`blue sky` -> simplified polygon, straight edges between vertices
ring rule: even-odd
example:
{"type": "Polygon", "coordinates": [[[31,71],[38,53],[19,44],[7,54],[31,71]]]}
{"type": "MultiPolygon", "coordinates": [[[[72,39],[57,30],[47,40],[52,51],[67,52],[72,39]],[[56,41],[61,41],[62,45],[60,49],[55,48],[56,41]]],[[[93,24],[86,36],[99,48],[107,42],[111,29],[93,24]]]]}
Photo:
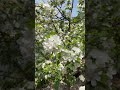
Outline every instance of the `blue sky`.
{"type": "MultiPolygon", "coordinates": [[[[78,0],[74,0],[74,6],[72,15],[73,17],[77,16],[78,12],[77,13],[77,8],[78,0]]],[[[35,0],[36,5],[37,4],[41,1],[43,0],[35,0]]],[[[45,1],[46,0],[44,0],[44,1],[45,1]]]]}
{"type": "Polygon", "coordinates": [[[78,0],[74,0],[74,6],[72,15],[73,17],[77,16],[78,12],[77,13],[77,8],[78,0]]]}

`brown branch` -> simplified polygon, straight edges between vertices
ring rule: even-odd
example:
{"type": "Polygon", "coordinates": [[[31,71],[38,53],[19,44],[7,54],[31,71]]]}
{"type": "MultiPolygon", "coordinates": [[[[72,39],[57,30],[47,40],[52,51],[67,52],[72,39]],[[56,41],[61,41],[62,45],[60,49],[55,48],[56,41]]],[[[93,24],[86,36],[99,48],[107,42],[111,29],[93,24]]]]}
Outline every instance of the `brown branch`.
{"type": "Polygon", "coordinates": [[[71,13],[72,14],[74,2],[74,0],[72,0],[72,4],[71,13]]]}
{"type": "Polygon", "coordinates": [[[69,22],[68,31],[72,30],[71,29],[71,20],[73,8],[74,2],[74,0],[72,0],[72,7],[70,13],[69,22]]]}

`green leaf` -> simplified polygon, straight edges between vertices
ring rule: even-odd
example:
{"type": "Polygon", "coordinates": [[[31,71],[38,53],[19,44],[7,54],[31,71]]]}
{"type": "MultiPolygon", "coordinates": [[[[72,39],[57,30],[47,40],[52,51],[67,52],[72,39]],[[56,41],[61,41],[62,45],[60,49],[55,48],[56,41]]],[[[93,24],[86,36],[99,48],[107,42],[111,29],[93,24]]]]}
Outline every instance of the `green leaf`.
{"type": "Polygon", "coordinates": [[[57,79],[54,84],[54,88],[55,90],[59,90],[59,88],[60,80],[57,79]]]}

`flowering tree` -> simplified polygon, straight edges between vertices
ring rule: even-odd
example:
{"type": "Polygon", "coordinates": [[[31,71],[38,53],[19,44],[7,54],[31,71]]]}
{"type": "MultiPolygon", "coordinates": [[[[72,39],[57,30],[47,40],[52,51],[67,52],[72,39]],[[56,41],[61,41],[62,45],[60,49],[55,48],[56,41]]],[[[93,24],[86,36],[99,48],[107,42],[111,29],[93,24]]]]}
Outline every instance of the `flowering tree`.
{"type": "MultiPolygon", "coordinates": [[[[35,80],[36,84],[36,88],[44,87],[48,86],[53,87],[57,90],[61,84],[67,85],[67,90],[71,89],[74,90],[73,87],[79,81],[80,81],[80,85],[84,84],[84,68],[86,71],[86,89],[89,90],[116,90],[120,88],[119,82],[120,80],[119,75],[120,77],[119,56],[119,50],[120,46],[116,44],[120,44],[119,41],[119,36],[120,38],[119,31],[119,20],[120,22],[119,15],[117,9],[119,6],[119,0],[114,0],[116,1],[111,0],[107,1],[99,0],[87,1],[86,4],[86,21],[87,19],[86,26],[86,50],[84,50],[84,44],[85,39],[84,38],[85,34],[84,21],[84,0],[79,0],[78,3],[78,15],[74,17],[72,16],[74,9],[74,1],[76,0],[44,0],[40,4],[36,6],[36,76],[35,80]],[[84,52],[85,54],[86,63],[84,66],[84,52]],[[110,5],[113,4],[113,6],[110,5]]],[[[79,89],[84,88],[84,86],[79,89]]]]}
{"type": "Polygon", "coordinates": [[[86,84],[86,90],[119,90],[120,88],[120,71],[119,66],[120,64],[118,64],[120,60],[119,59],[119,51],[120,47],[118,39],[120,36],[118,35],[120,32],[118,29],[119,27],[118,23],[120,19],[118,13],[118,8],[120,4],[119,2],[120,2],[119,0],[114,0],[116,1],[110,0],[106,1],[100,0],[92,0],[86,2],[86,42],[86,79],[87,83],[86,84]]]}
{"type": "Polygon", "coordinates": [[[34,89],[34,32],[34,1],[32,0],[31,1],[25,0],[13,0],[9,1],[1,0],[0,5],[0,27],[1,25],[0,30],[0,90],[23,90],[34,89]]]}
{"type": "Polygon", "coordinates": [[[78,12],[77,16],[73,17],[73,10],[75,6],[74,4],[74,0],[48,0],[44,0],[38,5],[36,5],[36,13],[35,11],[36,17],[35,21],[36,29],[36,45],[35,43],[36,49],[36,56],[35,54],[36,60],[36,69],[35,76],[36,74],[35,80],[36,84],[36,88],[41,88],[49,86],[56,89],[57,90],[59,89],[60,85],[66,85],[68,89],[72,88],[77,82],[81,82],[79,86],[83,84],[84,82],[84,58],[83,60],[84,54],[84,38],[85,34],[84,21],[84,2],[83,0],[79,0],[77,8],[78,8],[78,12]],[[80,79],[79,77],[80,75],[80,79]]]}

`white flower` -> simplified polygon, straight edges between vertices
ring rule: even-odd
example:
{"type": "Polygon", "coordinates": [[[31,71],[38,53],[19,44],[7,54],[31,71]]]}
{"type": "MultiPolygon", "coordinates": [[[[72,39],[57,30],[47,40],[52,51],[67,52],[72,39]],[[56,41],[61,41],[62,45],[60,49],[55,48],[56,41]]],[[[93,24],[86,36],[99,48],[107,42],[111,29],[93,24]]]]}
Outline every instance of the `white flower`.
{"type": "Polygon", "coordinates": [[[85,86],[80,86],[79,90],[85,90],[85,86]]]}
{"type": "Polygon", "coordinates": [[[65,49],[60,50],[64,52],[63,59],[66,61],[73,61],[73,63],[76,57],[75,55],[77,54],[73,53],[75,52],[65,49]]]}
{"type": "Polygon", "coordinates": [[[82,75],[79,76],[79,77],[82,82],[86,81],[85,80],[85,77],[82,75]]]}
{"type": "Polygon", "coordinates": [[[59,66],[60,71],[64,70],[64,68],[63,64],[60,63],[59,66]]]}
{"type": "Polygon", "coordinates": [[[42,68],[43,68],[47,65],[45,64],[49,64],[53,63],[49,60],[48,60],[43,63],[42,64],[42,68]]]}
{"type": "Polygon", "coordinates": [[[52,76],[49,74],[47,75],[45,75],[45,79],[49,78],[50,77],[52,76]]]}
{"type": "Polygon", "coordinates": [[[53,36],[49,38],[49,40],[54,42],[54,44],[60,45],[62,42],[59,36],[57,35],[53,35],[53,36]]]}
{"type": "Polygon", "coordinates": [[[55,14],[59,13],[55,10],[54,9],[53,15],[57,15],[55,14]]]}
{"type": "Polygon", "coordinates": [[[44,63],[48,64],[53,63],[49,60],[48,60],[44,63]]]}
{"type": "Polygon", "coordinates": [[[79,57],[81,58],[79,59],[83,59],[84,55],[81,53],[79,57]]]}
{"type": "Polygon", "coordinates": [[[50,8],[50,5],[46,3],[44,5],[43,3],[43,8],[50,8]]]}
{"type": "Polygon", "coordinates": [[[47,77],[49,76],[45,75],[45,79],[49,78],[47,77]]]}
{"type": "Polygon", "coordinates": [[[73,47],[72,50],[77,54],[79,54],[81,52],[80,48],[76,47],[73,47]]]}
{"type": "Polygon", "coordinates": [[[43,69],[45,67],[45,63],[43,63],[42,66],[43,69]]]}
{"type": "Polygon", "coordinates": [[[44,49],[48,51],[52,51],[54,49],[58,49],[57,46],[62,44],[62,42],[59,36],[58,35],[54,35],[49,38],[44,42],[43,41],[43,45],[44,49]]]}
{"type": "Polygon", "coordinates": [[[53,49],[54,45],[54,43],[49,41],[48,39],[47,41],[43,42],[43,46],[45,50],[47,50],[51,51],[53,49]]]}

